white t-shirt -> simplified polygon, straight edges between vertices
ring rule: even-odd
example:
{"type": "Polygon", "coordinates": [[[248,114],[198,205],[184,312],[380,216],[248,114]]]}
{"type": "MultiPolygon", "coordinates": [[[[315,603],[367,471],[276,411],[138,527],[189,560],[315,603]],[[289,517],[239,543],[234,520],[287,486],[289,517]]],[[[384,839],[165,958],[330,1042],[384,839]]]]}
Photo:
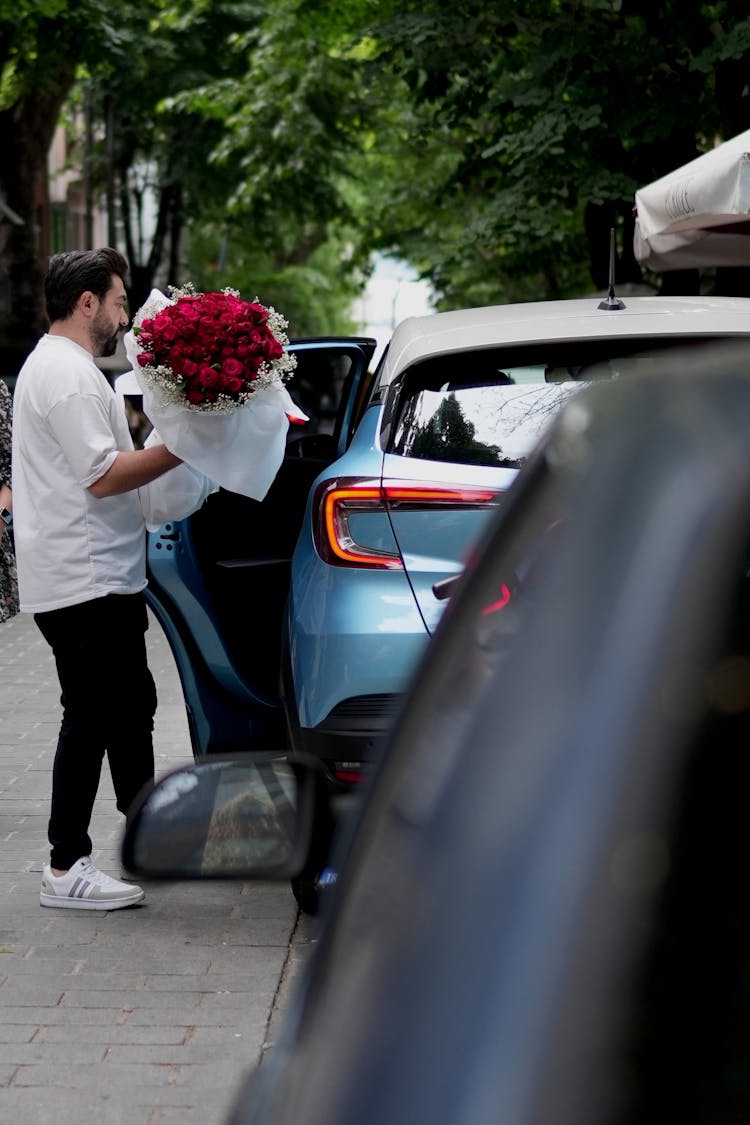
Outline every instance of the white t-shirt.
{"type": "Polygon", "coordinates": [[[107,472],[121,451],[134,449],[122,399],[116,395],[88,352],[65,336],[44,335],[25,362],[18,377],[14,397],[12,482],[15,543],[21,610],[37,613],[80,603],[112,593],[130,594],[145,588],[145,526],[137,490],[110,497],[95,498],[87,488],[107,472]]]}

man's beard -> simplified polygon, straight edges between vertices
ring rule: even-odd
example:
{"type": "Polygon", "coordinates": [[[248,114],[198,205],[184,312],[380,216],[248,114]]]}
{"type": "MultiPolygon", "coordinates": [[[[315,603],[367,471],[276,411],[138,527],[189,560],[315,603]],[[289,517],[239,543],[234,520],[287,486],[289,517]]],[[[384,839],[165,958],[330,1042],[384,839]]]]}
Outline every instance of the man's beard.
{"type": "Polygon", "coordinates": [[[119,336],[119,329],[112,333],[111,325],[107,320],[106,316],[97,313],[92,325],[90,334],[95,356],[100,357],[110,357],[116,352],[119,336]]]}

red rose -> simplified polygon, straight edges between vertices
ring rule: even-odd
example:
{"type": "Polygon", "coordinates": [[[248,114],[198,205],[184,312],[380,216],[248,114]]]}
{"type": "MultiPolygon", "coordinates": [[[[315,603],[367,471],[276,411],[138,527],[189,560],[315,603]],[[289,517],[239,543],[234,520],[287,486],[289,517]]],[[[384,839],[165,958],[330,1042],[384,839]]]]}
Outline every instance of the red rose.
{"type": "Polygon", "coordinates": [[[152,331],[155,337],[163,341],[171,341],[177,338],[177,330],[171,318],[166,314],[166,309],[156,317],[153,326],[152,331]]]}
{"type": "Polygon", "coordinates": [[[214,389],[218,387],[220,382],[220,373],[213,368],[205,365],[200,369],[200,380],[204,387],[208,389],[214,389]]]}
{"type": "Polygon", "coordinates": [[[194,389],[189,389],[186,396],[188,402],[193,405],[200,405],[204,400],[203,394],[200,390],[194,389]]]}
{"type": "Polygon", "coordinates": [[[192,320],[200,315],[200,311],[198,299],[194,297],[182,297],[177,301],[176,305],[171,307],[175,309],[178,315],[182,316],[188,320],[192,320]]]}
{"type": "Polygon", "coordinates": [[[262,306],[257,304],[248,302],[245,307],[248,316],[253,324],[265,324],[267,317],[266,309],[262,306]]]}
{"type": "Polygon", "coordinates": [[[243,369],[242,363],[236,358],[230,356],[225,358],[222,364],[222,372],[226,376],[235,378],[241,376],[243,369]]]}
{"type": "Polygon", "coordinates": [[[237,395],[243,390],[243,382],[241,378],[234,376],[228,376],[226,379],[224,388],[225,392],[231,395],[237,395]]]}

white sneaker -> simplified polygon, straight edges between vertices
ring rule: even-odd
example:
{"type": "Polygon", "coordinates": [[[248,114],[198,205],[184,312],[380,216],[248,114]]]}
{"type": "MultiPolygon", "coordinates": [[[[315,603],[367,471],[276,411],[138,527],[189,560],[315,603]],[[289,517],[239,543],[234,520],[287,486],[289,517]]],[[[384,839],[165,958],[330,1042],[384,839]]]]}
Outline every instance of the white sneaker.
{"type": "Polygon", "coordinates": [[[49,865],[44,867],[42,876],[40,902],[41,906],[94,910],[113,910],[131,906],[143,901],[146,893],[138,886],[114,879],[97,869],[93,864],[90,855],[79,859],[64,875],[54,876],[49,865]]]}

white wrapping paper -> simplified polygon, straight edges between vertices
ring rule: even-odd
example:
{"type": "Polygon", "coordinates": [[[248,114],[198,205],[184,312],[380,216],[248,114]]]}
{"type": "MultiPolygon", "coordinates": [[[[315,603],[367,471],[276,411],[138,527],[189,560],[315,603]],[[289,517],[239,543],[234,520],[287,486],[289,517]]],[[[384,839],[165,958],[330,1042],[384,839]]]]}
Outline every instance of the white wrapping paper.
{"type": "MultiPolygon", "coordinates": [[[[280,382],[257,390],[248,401],[230,413],[194,410],[180,403],[166,402],[147,381],[137,360],[140,350],[136,336],[131,330],[124,337],[125,351],[143,396],[143,411],[159,434],[163,443],[189,466],[218,486],[254,499],[263,500],[283,460],[290,416],[304,422],[307,418],[280,382]]],[[[171,304],[170,299],[154,289],[147,302],[150,306],[171,304]]]]}
{"type": "MultiPolygon", "coordinates": [[[[219,485],[191,466],[184,462],[138,490],[141,507],[148,531],[155,531],[166,522],[187,518],[201,507],[209,495],[219,490],[219,485]]],[[[153,430],[144,444],[146,448],[155,444],[160,444],[163,440],[157,431],[153,430]]]]}

